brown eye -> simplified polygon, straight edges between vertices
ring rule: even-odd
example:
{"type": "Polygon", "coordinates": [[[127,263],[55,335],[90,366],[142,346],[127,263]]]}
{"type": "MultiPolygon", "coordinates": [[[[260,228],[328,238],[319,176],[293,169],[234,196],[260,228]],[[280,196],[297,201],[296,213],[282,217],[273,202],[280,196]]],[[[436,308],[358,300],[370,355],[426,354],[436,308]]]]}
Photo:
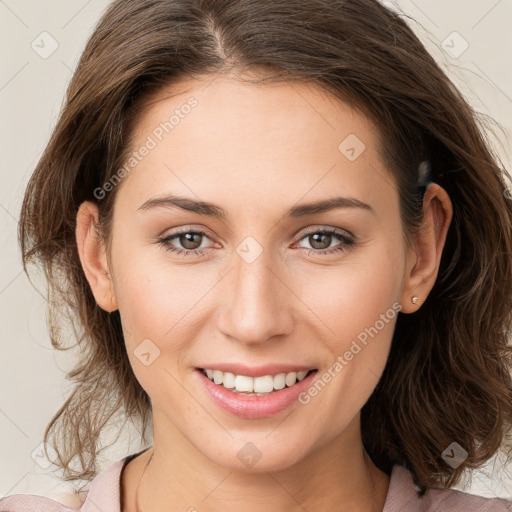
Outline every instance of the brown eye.
{"type": "Polygon", "coordinates": [[[336,229],[332,229],[328,230],[318,230],[307,233],[301,238],[301,241],[306,239],[311,248],[300,246],[308,251],[308,254],[315,255],[328,255],[337,252],[341,253],[346,252],[355,246],[357,242],[355,237],[351,236],[340,230],[336,229]],[[337,239],[341,242],[331,247],[333,239],[337,239]]]}
{"type": "Polygon", "coordinates": [[[308,237],[312,247],[319,250],[328,248],[330,246],[332,239],[332,235],[323,233],[316,233],[308,237]]]}
{"type": "Polygon", "coordinates": [[[198,233],[194,232],[190,232],[182,234],[177,236],[180,244],[186,249],[193,250],[199,248],[201,244],[202,239],[202,235],[198,233]]]}
{"type": "Polygon", "coordinates": [[[167,251],[184,256],[201,254],[209,248],[206,247],[201,247],[203,241],[210,238],[203,231],[196,231],[188,229],[177,232],[158,239],[158,243],[162,245],[167,251]]]}

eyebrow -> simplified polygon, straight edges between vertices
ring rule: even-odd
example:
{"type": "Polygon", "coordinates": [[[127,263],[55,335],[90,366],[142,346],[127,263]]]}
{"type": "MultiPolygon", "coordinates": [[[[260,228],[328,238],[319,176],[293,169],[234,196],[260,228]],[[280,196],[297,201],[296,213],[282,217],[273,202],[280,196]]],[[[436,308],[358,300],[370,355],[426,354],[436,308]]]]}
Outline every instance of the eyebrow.
{"type": "MultiPolygon", "coordinates": [[[[218,218],[227,221],[229,217],[228,213],[221,207],[209,202],[201,201],[175,195],[169,194],[164,196],[153,198],[148,200],[139,207],[138,210],[145,211],[159,207],[177,207],[201,215],[205,215],[218,218]]],[[[340,208],[360,208],[368,211],[375,215],[376,213],[372,206],[356,198],[340,196],[316,202],[310,203],[292,207],[286,212],[286,216],[292,218],[297,218],[320,213],[340,208]]]]}

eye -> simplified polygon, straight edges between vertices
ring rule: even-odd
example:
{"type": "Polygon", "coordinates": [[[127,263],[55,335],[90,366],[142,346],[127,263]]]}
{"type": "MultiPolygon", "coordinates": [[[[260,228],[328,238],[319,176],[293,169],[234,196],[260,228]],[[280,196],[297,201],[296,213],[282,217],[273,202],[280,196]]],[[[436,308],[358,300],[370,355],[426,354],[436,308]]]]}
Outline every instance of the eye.
{"type": "Polygon", "coordinates": [[[209,238],[204,232],[190,229],[185,229],[158,239],[158,243],[162,245],[166,250],[176,254],[185,256],[201,254],[205,252],[205,247],[201,248],[201,244],[204,238],[209,238]],[[177,243],[181,244],[184,249],[176,248],[173,242],[174,239],[177,239],[177,243]]]}
{"type": "Polygon", "coordinates": [[[323,229],[321,230],[315,230],[307,233],[300,239],[302,240],[306,239],[312,247],[312,249],[305,248],[310,255],[325,255],[335,253],[340,251],[347,252],[356,245],[355,237],[347,235],[342,231],[338,229],[323,229]],[[336,239],[340,240],[342,242],[331,246],[331,243],[336,239]],[[329,250],[323,250],[331,247],[329,250]]]}
{"type": "MultiPolygon", "coordinates": [[[[347,235],[346,233],[338,229],[318,229],[309,232],[302,236],[300,240],[307,240],[312,245],[311,249],[305,248],[310,255],[326,255],[342,251],[347,252],[356,245],[355,237],[347,235]],[[342,243],[335,244],[332,248],[331,243],[337,239],[342,243]]],[[[209,247],[201,247],[203,241],[210,238],[205,232],[198,230],[184,229],[179,231],[158,239],[157,242],[163,246],[168,251],[174,253],[179,256],[191,256],[203,254],[209,247]],[[176,244],[180,244],[182,248],[176,246],[176,244]]]]}

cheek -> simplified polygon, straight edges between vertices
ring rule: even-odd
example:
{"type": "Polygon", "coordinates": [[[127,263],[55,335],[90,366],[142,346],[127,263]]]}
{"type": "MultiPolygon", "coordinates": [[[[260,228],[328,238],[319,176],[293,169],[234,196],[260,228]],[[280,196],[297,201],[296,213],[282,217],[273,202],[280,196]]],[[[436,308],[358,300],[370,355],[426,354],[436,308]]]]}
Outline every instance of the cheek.
{"type": "MultiPolygon", "coordinates": [[[[364,251],[350,257],[337,270],[329,269],[317,270],[314,275],[306,275],[300,288],[301,298],[318,317],[321,323],[318,331],[324,333],[321,337],[328,350],[327,358],[324,362],[323,380],[312,393],[320,395],[324,405],[319,412],[319,421],[331,421],[334,430],[361,409],[373,391],[385,367],[399,310],[400,282],[402,259],[400,255],[400,244],[393,251],[385,240],[379,242],[375,241],[364,251]]],[[[319,325],[317,319],[314,325],[319,325]]]]}
{"type": "Polygon", "coordinates": [[[200,297],[207,293],[211,280],[205,272],[199,273],[193,266],[173,265],[166,261],[164,253],[147,247],[131,250],[128,255],[120,243],[117,248],[117,259],[113,258],[115,271],[115,291],[120,311],[127,349],[134,368],[140,364],[133,354],[144,340],[149,340],[157,346],[162,355],[154,363],[169,365],[166,361],[179,359],[179,353],[193,336],[194,317],[201,308],[200,297]]]}
{"type": "Polygon", "coordinates": [[[345,341],[350,340],[380,319],[380,315],[386,313],[399,300],[403,260],[400,245],[390,246],[390,242],[382,237],[381,241],[376,239],[367,245],[346,256],[337,266],[323,267],[299,273],[297,287],[302,301],[317,315],[324,325],[331,339],[338,340],[332,344],[332,348],[343,349],[345,341]]]}
{"type": "Polygon", "coordinates": [[[112,260],[115,273],[115,292],[123,322],[123,326],[132,337],[146,337],[161,340],[174,326],[183,317],[182,323],[186,323],[191,309],[198,300],[207,276],[205,271],[198,270],[201,266],[189,265],[177,262],[176,256],[168,254],[164,248],[154,241],[145,241],[146,234],[140,226],[135,225],[133,234],[120,226],[113,236],[112,253],[112,260]]]}
{"type": "Polygon", "coordinates": [[[193,317],[201,310],[200,297],[207,293],[207,285],[201,286],[200,280],[191,281],[194,272],[184,270],[178,266],[164,265],[160,262],[139,259],[135,253],[122,259],[116,269],[116,291],[122,322],[126,348],[133,371],[140,384],[152,399],[155,405],[162,403],[174,403],[176,410],[188,401],[182,386],[177,383],[183,380],[187,366],[187,355],[191,344],[199,335],[199,328],[193,317]]]}

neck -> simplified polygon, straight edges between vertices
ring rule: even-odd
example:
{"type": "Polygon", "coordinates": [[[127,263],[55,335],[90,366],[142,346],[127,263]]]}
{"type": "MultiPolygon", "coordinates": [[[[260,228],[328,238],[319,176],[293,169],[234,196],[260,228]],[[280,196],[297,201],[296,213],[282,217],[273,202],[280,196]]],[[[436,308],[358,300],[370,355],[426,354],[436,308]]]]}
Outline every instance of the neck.
{"type": "Polygon", "coordinates": [[[123,512],[137,512],[135,505],[136,487],[142,475],[141,483],[138,492],[139,512],[156,512],[174,510],[239,512],[256,512],[263,508],[269,512],[296,512],[326,510],[341,512],[382,512],[389,485],[389,477],[375,466],[364,450],[361,442],[359,416],[339,436],[308,454],[293,465],[273,470],[258,470],[257,463],[250,471],[220,466],[208,459],[176,429],[171,437],[167,428],[164,435],[155,427],[153,448],[136,458],[128,464],[123,475],[123,512]]]}

